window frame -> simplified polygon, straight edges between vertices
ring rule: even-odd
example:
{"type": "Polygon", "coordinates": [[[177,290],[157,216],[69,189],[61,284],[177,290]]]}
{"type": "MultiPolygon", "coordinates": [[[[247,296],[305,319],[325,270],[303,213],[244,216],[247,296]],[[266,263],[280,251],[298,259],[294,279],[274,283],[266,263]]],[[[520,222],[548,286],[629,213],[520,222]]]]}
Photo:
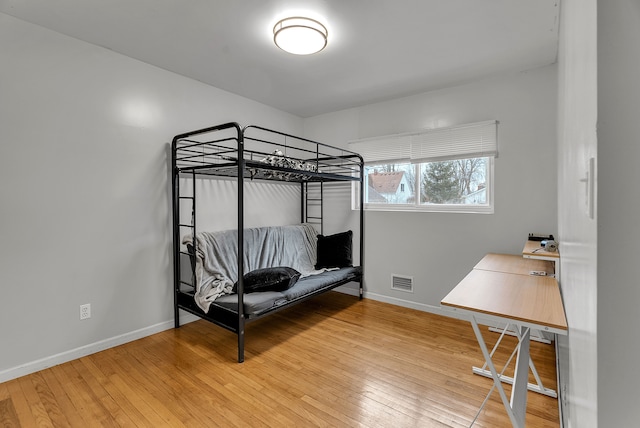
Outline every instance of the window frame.
{"type": "MultiPolygon", "coordinates": [[[[495,156],[478,156],[487,159],[485,175],[486,191],[486,204],[424,204],[420,203],[419,196],[415,198],[415,203],[409,204],[368,203],[365,196],[364,211],[412,212],[461,213],[486,214],[491,214],[495,213],[494,196],[495,168],[495,156]]],[[[358,187],[360,183],[354,183],[352,207],[355,210],[359,209],[358,187]]],[[[365,168],[377,165],[392,164],[402,164],[402,162],[393,161],[379,162],[365,163],[365,168]]],[[[421,179],[416,179],[415,184],[414,195],[420,195],[421,179]]],[[[418,172],[414,173],[416,177],[420,177],[419,171],[422,165],[429,162],[413,163],[412,165],[418,172]]],[[[468,156],[455,159],[449,160],[468,159],[468,156]]],[[[368,179],[366,174],[363,178],[363,183],[368,179]]]]}

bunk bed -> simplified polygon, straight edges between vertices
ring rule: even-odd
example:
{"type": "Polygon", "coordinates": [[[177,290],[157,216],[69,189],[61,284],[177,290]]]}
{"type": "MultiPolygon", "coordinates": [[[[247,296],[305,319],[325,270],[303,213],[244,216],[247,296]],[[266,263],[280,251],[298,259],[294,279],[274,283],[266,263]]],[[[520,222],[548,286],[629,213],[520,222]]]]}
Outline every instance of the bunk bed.
{"type": "Polygon", "coordinates": [[[175,328],[180,326],[179,313],[182,309],[235,333],[238,339],[238,362],[244,362],[245,324],[350,282],[358,282],[358,298],[363,298],[363,201],[364,164],[361,155],[347,150],[254,125],[241,128],[235,121],[178,135],[173,138],[171,150],[172,160],[174,299],[175,328]],[[300,225],[245,228],[244,191],[249,182],[264,180],[300,186],[300,225]],[[198,230],[196,182],[201,179],[222,179],[237,180],[237,229],[211,232],[198,230]],[[324,206],[325,186],[351,186],[355,184],[359,199],[359,266],[352,263],[352,230],[324,236],[324,206]],[[278,252],[283,254],[256,254],[256,252],[278,252]],[[268,288],[260,288],[267,283],[275,285],[268,288]]]}

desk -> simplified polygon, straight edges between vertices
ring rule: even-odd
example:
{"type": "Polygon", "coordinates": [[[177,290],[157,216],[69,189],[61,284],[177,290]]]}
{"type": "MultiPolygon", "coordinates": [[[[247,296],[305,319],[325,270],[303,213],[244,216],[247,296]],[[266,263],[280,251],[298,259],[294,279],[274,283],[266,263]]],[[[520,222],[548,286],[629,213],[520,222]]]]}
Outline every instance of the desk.
{"type": "MultiPolygon", "coordinates": [[[[527,259],[516,255],[512,255],[489,253],[473,268],[476,269],[522,275],[530,275],[532,271],[541,272],[552,278],[554,274],[554,266],[552,262],[543,260],[531,259],[527,259]]],[[[528,383],[528,389],[535,392],[555,398],[557,398],[557,393],[554,389],[546,388],[539,377],[534,362],[530,361],[530,368],[536,380],[536,383],[528,383]]],[[[501,334],[494,346],[491,355],[496,351],[505,335],[517,336],[517,331],[510,330],[511,325],[507,324],[498,328],[498,326],[490,326],[489,330],[501,334]]],[[[530,339],[541,343],[550,344],[553,339],[552,335],[546,335],[537,330],[532,330],[530,339]]],[[[472,370],[476,374],[491,378],[492,374],[487,368],[486,362],[482,368],[473,366],[472,370]]],[[[501,380],[506,383],[513,384],[513,378],[506,376],[501,376],[501,380]]]]}
{"type": "MultiPolygon", "coordinates": [[[[524,427],[530,358],[529,354],[530,334],[531,329],[562,335],[567,335],[567,325],[559,287],[555,279],[547,276],[534,276],[515,273],[494,271],[474,268],[441,302],[443,309],[453,311],[470,321],[497,390],[514,427],[524,427]],[[518,340],[516,364],[510,401],[507,399],[502,383],[501,375],[496,370],[479,328],[479,324],[491,325],[496,323],[509,324],[515,327],[518,340]]],[[[500,264],[510,265],[506,259],[496,261],[500,264]]],[[[518,269],[512,265],[503,270],[518,269]]],[[[484,262],[490,264],[492,256],[484,262]]]]}
{"type": "Polygon", "coordinates": [[[550,261],[554,263],[555,271],[555,275],[559,280],[560,259],[560,255],[559,250],[552,252],[547,251],[541,246],[539,241],[531,241],[527,240],[523,249],[522,254],[523,258],[532,259],[543,260],[550,261]]]}
{"type": "Polygon", "coordinates": [[[529,275],[531,271],[543,271],[549,276],[554,276],[554,267],[552,262],[539,259],[524,258],[516,255],[512,255],[489,253],[478,262],[474,268],[475,269],[523,275],[529,275]]]}

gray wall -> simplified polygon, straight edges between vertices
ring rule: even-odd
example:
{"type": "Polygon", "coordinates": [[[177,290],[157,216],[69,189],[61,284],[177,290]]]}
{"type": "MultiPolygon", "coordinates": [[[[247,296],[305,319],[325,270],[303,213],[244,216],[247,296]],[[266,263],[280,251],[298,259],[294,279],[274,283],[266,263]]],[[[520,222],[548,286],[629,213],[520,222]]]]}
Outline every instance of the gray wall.
{"type": "Polygon", "coordinates": [[[640,279],[638,272],[638,243],[640,239],[640,199],[639,195],[640,175],[640,85],[638,79],[640,75],[640,0],[599,0],[597,9],[598,19],[598,154],[598,243],[597,250],[598,270],[597,291],[598,313],[597,324],[598,394],[597,401],[599,427],[617,426],[622,427],[638,426],[640,419],[640,406],[638,356],[640,352],[640,279]]]}
{"type": "MultiPolygon", "coordinates": [[[[437,312],[440,300],[452,289],[487,252],[520,254],[528,232],[556,233],[557,198],[556,193],[556,66],[549,66],[518,74],[512,74],[455,87],[305,119],[304,126],[306,136],[337,145],[360,138],[495,119],[499,121],[499,156],[495,161],[495,214],[468,214],[389,212],[365,212],[365,270],[366,296],[406,306],[437,312]],[[391,289],[391,274],[412,276],[414,280],[414,294],[391,289]]],[[[333,228],[338,229],[354,225],[354,213],[341,217],[341,223],[333,228]]]]}
{"type": "MultiPolygon", "coordinates": [[[[302,133],[302,119],[240,97],[19,20],[0,13],[0,255],[0,348],[0,381],[173,326],[170,209],[170,187],[168,183],[168,142],[178,133],[228,121],[253,122],[295,134],[302,133]],[[92,319],[79,321],[79,304],[92,303],[92,319]]],[[[262,210],[259,217],[250,217],[248,223],[288,221],[262,210]]],[[[267,199],[274,205],[289,203],[290,193],[270,193],[267,199]]],[[[225,182],[221,184],[224,195],[233,194],[225,182]]],[[[215,191],[213,183],[204,184],[205,190],[215,191]]],[[[217,203],[223,207],[230,203],[224,198],[217,203]]]]}

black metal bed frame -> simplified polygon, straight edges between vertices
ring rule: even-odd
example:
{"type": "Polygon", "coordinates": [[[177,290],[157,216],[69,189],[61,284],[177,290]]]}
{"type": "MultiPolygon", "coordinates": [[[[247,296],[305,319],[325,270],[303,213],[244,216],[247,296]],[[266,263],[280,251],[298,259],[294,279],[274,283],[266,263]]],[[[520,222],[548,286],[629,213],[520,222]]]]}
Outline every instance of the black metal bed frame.
{"type": "MultiPolygon", "coordinates": [[[[187,311],[235,333],[238,337],[238,362],[244,362],[245,324],[332,289],[350,282],[359,282],[359,299],[363,298],[364,246],[364,181],[364,163],[362,157],[354,152],[303,138],[253,125],[241,128],[235,121],[215,126],[181,134],[174,137],[172,143],[173,254],[174,266],[174,307],[175,327],[179,328],[179,309],[187,311]],[[295,182],[301,185],[301,222],[313,223],[323,234],[324,222],[324,183],[359,183],[359,227],[360,271],[343,280],[282,305],[252,314],[244,314],[243,254],[244,250],[244,185],[247,180],[262,180],[295,182]],[[208,177],[222,177],[235,178],[238,184],[237,188],[238,278],[237,286],[238,302],[237,311],[213,303],[206,314],[194,302],[195,281],[194,260],[192,256],[198,248],[191,249],[193,253],[181,246],[181,231],[187,228],[194,237],[196,233],[196,179],[208,177]],[[304,171],[294,167],[266,164],[263,159],[273,154],[275,150],[280,150],[285,158],[297,161],[310,169],[304,171]],[[180,195],[179,181],[181,177],[191,178],[192,182],[191,195],[180,195]],[[191,224],[181,221],[181,206],[184,202],[191,203],[191,224]],[[185,276],[185,265],[191,267],[185,276]],[[314,208],[320,212],[313,213],[314,208]]],[[[198,245],[194,238],[193,245],[198,245]]]]}

